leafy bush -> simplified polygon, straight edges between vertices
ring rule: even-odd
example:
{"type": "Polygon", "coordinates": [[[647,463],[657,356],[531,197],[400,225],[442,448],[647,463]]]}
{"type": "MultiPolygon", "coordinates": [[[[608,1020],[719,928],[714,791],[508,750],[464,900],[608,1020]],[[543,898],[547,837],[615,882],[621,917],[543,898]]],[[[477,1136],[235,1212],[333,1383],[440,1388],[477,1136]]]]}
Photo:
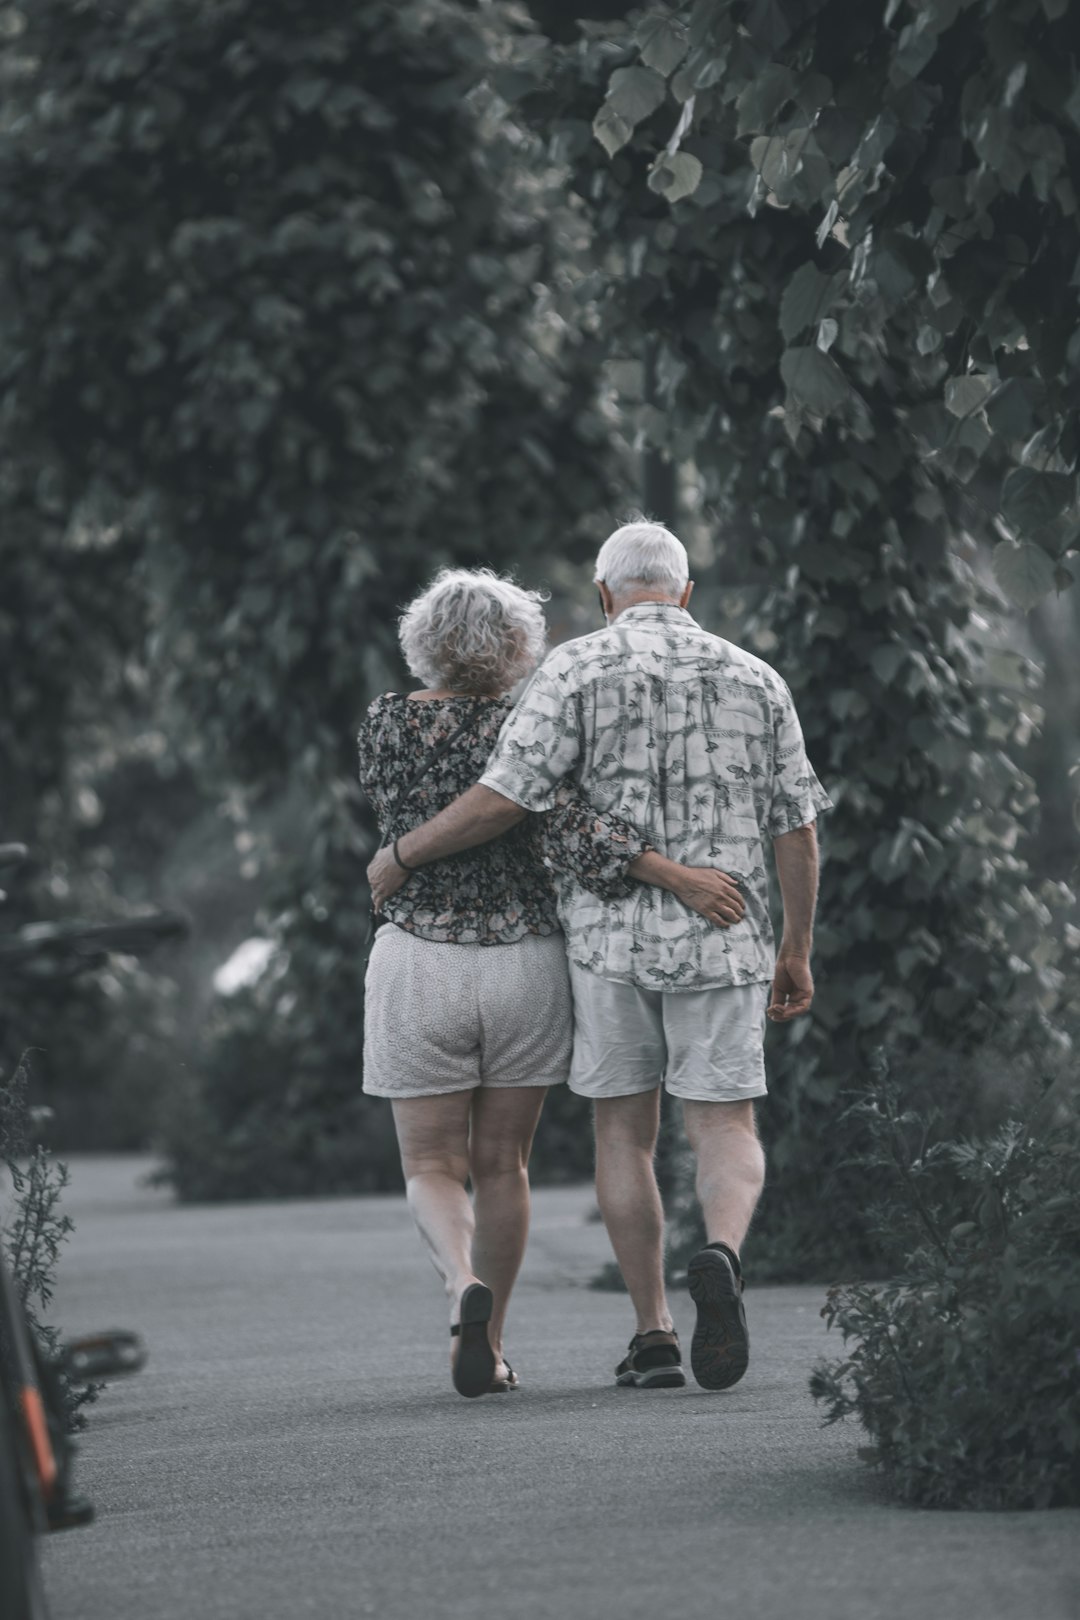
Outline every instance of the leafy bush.
{"type": "Polygon", "coordinates": [[[810,1380],[813,1396],[825,1404],[829,1423],[854,1414],[871,1437],[863,1458],[880,1466],[903,1499],[926,1507],[1031,1508],[1080,1503],[1080,1087],[1069,1057],[1033,1062],[1015,1115],[988,1135],[966,1140],[942,1139],[934,1115],[906,1108],[880,1057],[874,1085],[850,1112],[869,1132],[869,1160],[884,1179],[885,1191],[874,1217],[910,1255],[894,1281],[833,1286],[822,1314],[845,1337],[845,1358],[819,1364],[810,1380]]]}
{"type": "MultiPolygon", "coordinates": [[[[37,1117],[28,1104],[28,1067],[25,1056],[10,1075],[0,1070],[0,1164],[6,1171],[12,1191],[12,1208],[3,1230],[3,1246],[31,1328],[47,1361],[53,1359],[59,1347],[60,1331],[43,1318],[52,1299],[58,1255],[74,1226],[70,1216],[59,1212],[60,1199],[69,1179],[67,1166],[54,1160],[44,1145],[33,1140],[37,1117]]],[[[96,1399],[99,1384],[75,1388],[63,1378],[57,1380],[69,1427],[82,1428],[81,1406],[96,1399]]]]}

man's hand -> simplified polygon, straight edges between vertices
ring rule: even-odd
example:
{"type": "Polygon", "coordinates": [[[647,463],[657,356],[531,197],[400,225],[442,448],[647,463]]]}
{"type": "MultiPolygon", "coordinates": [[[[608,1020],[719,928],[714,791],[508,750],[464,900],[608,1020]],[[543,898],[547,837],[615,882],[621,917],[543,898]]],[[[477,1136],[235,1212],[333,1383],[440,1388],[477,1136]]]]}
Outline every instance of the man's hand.
{"type": "Polygon", "coordinates": [[[809,1011],[813,999],[814,987],[808,956],[782,955],[777,960],[767,1013],[768,1018],[776,1023],[788,1021],[809,1011]]]}
{"type": "Polygon", "coordinates": [[[379,850],[367,868],[367,876],[371,890],[373,904],[376,912],[381,911],[386,902],[402,887],[410,874],[400,867],[394,857],[392,848],[386,847],[379,850]]]}
{"type": "Polygon", "coordinates": [[[683,903],[703,916],[715,926],[726,928],[739,923],[745,914],[745,900],[735,880],[721,870],[707,867],[679,867],[679,876],[672,885],[673,891],[683,903]]]}

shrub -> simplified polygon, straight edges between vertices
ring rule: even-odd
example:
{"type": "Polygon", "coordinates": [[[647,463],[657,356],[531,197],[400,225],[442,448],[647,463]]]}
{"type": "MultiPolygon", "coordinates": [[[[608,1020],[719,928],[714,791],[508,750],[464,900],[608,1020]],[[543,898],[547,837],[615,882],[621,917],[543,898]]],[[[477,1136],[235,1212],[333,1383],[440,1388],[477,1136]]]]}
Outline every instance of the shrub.
{"type": "MultiPolygon", "coordinates": [[[[69,1215],[59,1213],[60,1198],[69,1180],[67,1166],[56,1161],[42,1144],[32,1140],[39,1112],[28,1107],[28,1066],[25,1055],[10,1076],[0,1071],[0,1163],[7,1172],[13,1196],[10,1217],[5,1223],[3,1237],[4,1256],[11,1268],[28,1321],[44,1358],[51,1362],[59,1350],[60,1330],[44,1321],[44,1313],[51,1302],[59,1253],[74,1225],[69,1215]]],[[[57,1383],[69,1428],[82,1428],[84,1419],[78,1408],[96,1398],[100,1384],[75,1388],[63,1377],[57,1383]]]]}
{"type": "Polygon", "coordinates": [[[850,1112],[869,1131],[869,1157],[885,1187],[874,1221],[910,1254],[895,1280],[832,1287],[822,1314],[844,1336],[845,1358],[820,1363],[811,1377],[811,1392],[825,1407],[827,1424],[854,1414],[871,1437],[863,1458],[881,1467],[901,1498],[922,1506],[995,1509],[1041,1508],[1080,1501],[1080,1086],[1063,1058],[1032,1059],[1012,1118],[981,1138],[943,1139],[933,1114],[906,1108],[881,1056],[871,1089],[850,1112]]]}

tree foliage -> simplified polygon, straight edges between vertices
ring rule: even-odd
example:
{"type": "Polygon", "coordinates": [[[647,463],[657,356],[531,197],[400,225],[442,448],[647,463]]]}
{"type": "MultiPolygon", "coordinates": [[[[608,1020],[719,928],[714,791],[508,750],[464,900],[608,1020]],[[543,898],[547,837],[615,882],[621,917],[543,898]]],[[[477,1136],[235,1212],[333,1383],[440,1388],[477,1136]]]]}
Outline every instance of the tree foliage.
{"type": "MultiPolygon", "coordinates": [[[[320,1089],[360,1085],[360,976],[367,929],[363,866],[371,841],[355,782],[355,725],[372,693],[400,683],[394,627],[399,607],[440,562],[507,564],[557,543],[565,554],[610,492],[610,460],[583,337],[538,307],[537,292],[554,250],[541,188],[520,162],[522,142],[486,125],[476,86],[487,52],[476,12],[447,0],[341,7],[322,0],[142,0],[121,8],[32,0],[4,8],[7,117],[0,135],[0,204],[6,231],[0,359],[0,431],[5,469],[3,504],[29,545],[41,534],[70,562],[82,542],[124,562],[147,622],[147,656],[158,710],[217,781],[262,792],[287,787],[310,808],[302,837],[265,876],[267,924],[285,943],[288,972],[271,1038],[291,1057],[260,1100],[264,1123],[320,1089]]],[[[47,652],[58,712],[70,688],[73,661],[58,632],[47,652]]],[[[240,1141],[251,1141],[251,1122],[229,1116],[240,1141]]],[[[247,1063],[259,1065],[238,1010],[247,1063]]]]}
{"type": "MultiPolygon", "coordinates": [[[[779,268],[782,398],[777,415],[792,439],[837,419],[857,438],[886,432],[908,448],[969,527],[998,536],[994,571],[1009,596],[1023,608],[1072,577],[1065,558],[1080,546],[1075,470],[1080,447],[1077,171],[1080,167],[1080,100],[1072,71],[1080,31],[1063,0],[895,0],[880,14],[851,0],[763,0],[745,7],[726,0],[698,1],[644,12],[633,33],[593,34],[576,61],[604,93],[592,130],[611,157],[629,147],[619,179],[646,164],[649,187],[673,204],[688,199],[683,230],[696,221],[714,240],[746,212],[788,213],[792,251],[779,268]]],[[[571,126],[563,137],[580,148],[585,132],[571,126]]]]}
{"type": "MultiPolygon", "coordinates": [[[[998,3],[890,6],[888,19],[847,0],[697,1],[585,26],[577,43],[524,49],[514,111],[548,133],[587,215],[606,272],[591,284],[612,356],[640,360],[651,345],[659,395],[635,407],[640,441],[693,468],[709,528],[720,536],[719,569],[755,591],[759,610],[745,633],[793,685],[813,759],[838,804],[826,824],[814,1019],[778,1037],[773,1048],[774,1099],[764,1114],[774,1172],[758,1249],[821,1268],[871,1258],[860,1212],[869,1184],[835,1125],[839,1093],[864,1078],[870,1048],[883,1037],[962,1048],[1031,1031],[1061,993],[1051,914],[1071,897],[1058,886],[1032,892],[1020,853],[1034,798],[1015,756],[1030,725],[1032,673],[985,642],[1001,599],[976,568],[973,538],[1001,538],[1032,572],[1059,569],[1074,540],[1075,314],[1076,219],[1070,174],[1080,150],[1061,70],[1068,44],[1060,8],[998,3]]],[[[953,1096],[957,1111],[977,1107],[977,1088],[953,1096]]]]}
{"type": "Polygon", "coordinates": [[[202,738],[242,774],[264,782],[309,755],[346,759],[360,699],[392,670],[392,622],[402,596],[443,557],[506,560],[561,521],[576,527],[601,495],[576,397],[533,324],[533,285],[547,249],[543,232],[507,181],[505,151],[485,147],[468,94],[482,58],[476,29],[459,7],[437,0],[357,8],[228,0],[150,0],[119,10],[34,0],[17,43],[24,70],[11,87],[21,102],[0,146],[0,195],[13,252],[5,269],[4,436],[12,458],[10,499],[28,513],[138,536],[161,678],[177,691],[202,738]]]}

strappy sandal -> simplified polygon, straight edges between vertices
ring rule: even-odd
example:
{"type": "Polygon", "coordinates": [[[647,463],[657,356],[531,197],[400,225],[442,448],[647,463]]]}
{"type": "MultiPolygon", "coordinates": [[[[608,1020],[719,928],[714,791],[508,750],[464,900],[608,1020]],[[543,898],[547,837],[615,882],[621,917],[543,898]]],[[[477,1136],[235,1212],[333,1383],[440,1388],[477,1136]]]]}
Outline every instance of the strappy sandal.
{"type": "Polygon", "coordinates": [[[460,1322],[451,1326],[450,1335],[461,1340],[452,1365],[452,1381],[457,1392],[468,1399],[491,1392],[495,1383],[496,1358],[488,1336],[488,1327],[493,1311],[492,1293],[484,1284],[476,1283],[468,1286],[462,1295],[460,1322]]]}
{"type": "Polygon", "coordinates": [[[503,1393],[519,1388],[519,1380],[510,1364],[504,1360],[507,1376],[503,1378],[493,1377],[490,1387],[490,1393],[503,1393]]]}

